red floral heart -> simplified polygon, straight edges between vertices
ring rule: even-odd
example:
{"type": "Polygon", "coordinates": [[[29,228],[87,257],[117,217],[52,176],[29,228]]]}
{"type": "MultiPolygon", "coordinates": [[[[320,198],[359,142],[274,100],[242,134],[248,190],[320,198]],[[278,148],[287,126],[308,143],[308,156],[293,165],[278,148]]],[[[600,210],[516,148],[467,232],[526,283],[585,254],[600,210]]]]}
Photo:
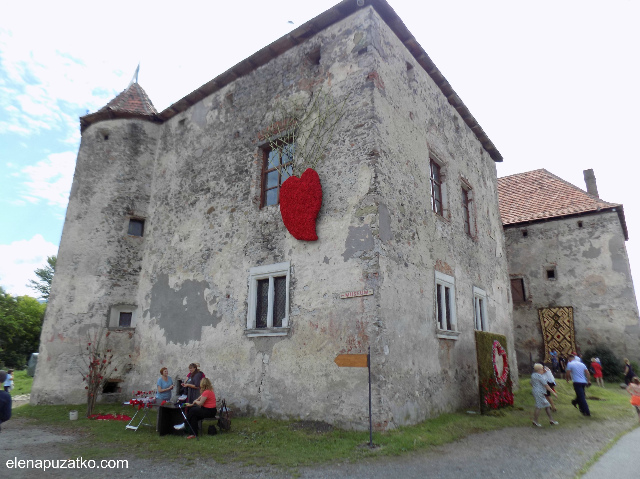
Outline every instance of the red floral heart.
{"type": "Polygon", "coordinates": [[[291,176],[283,183],[280,189],[280,209],[284,225],[294,238],[304,241],[315,241],[319,238],[316,233],[316,219],[322,204],[322,189],[319,177],[316,171],[310,168],[299,177],[291,176]]]}

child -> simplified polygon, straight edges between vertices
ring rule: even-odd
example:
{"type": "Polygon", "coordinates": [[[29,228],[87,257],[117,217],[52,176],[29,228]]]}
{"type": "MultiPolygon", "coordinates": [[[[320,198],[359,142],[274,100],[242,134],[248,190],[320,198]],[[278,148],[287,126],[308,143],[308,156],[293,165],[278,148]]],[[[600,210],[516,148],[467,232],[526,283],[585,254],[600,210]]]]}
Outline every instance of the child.
{"type": "MultiPolygon", "coordinates": [[[[548,385],[555,394],[555,385],[556,387],[555,378],[553,373],[549,368],[545,366],[544,369],[544,377],[548,385]]],[[[551,391],[547,390],[546,397],[549,402],[551,406],[551,410],[555,412],[557,410],[551,397],[551,391]]]]}
{"type": "Polygon", "coordinates": [[[627,388],[627,392],[632,396],[630,402],[635,408],[640,422],[640,380],[637,376],[632,378],[631,382],[627,388]]]}

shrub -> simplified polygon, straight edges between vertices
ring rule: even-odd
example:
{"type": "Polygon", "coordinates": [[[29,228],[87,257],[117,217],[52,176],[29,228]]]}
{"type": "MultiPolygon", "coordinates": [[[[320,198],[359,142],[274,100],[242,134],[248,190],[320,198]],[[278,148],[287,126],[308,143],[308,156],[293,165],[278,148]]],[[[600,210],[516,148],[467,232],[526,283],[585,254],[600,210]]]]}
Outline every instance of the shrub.
{"type": "Polygon", "coordinates": [[[581,357],[584,363],[590,368],[591,358],[597,357],[600,359],[603,373],[604,380],[615,382],[623,380],[623,363],[622,359],[617,357],[607,346],[597,345],[596,346],[585,350],[581,357]]]}

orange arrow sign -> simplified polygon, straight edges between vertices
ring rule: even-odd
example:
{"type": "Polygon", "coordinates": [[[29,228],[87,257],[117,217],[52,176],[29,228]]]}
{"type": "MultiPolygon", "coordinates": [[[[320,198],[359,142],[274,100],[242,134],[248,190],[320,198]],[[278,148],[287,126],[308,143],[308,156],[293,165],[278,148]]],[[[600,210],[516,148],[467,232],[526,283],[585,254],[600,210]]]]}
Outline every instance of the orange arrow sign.
{"type": "Polygon", "coordinates": [[[339,354],[333,361],[340,367],[367,367],[368,365],[367,358],[368,354],[339,354]]]}

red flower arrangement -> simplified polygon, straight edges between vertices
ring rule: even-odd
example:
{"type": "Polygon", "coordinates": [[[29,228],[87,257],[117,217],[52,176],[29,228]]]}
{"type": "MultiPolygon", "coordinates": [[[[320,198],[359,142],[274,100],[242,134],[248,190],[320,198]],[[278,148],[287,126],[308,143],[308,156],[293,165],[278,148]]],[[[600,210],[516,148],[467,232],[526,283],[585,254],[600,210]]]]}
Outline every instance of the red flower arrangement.
{"type": "Polygon", "coordinates": [[[89,419],[102,420],[111,420],[126,421],[130,421],[132,417],[126,416],[128,415],[116,414],[117,415],[110,414],[104,415],[94,414],[89,416],[89,419]]]}
{"type": "Polygon", "coordinates": [[[285,180],[280,189],[280,209],[284,225],[294,238],[303,241],[316,241],[318,237],[316,231],[316,219],[322,204],[322,189],[319,177],[315,170],[308,168],[300,177],[292,176],[285,180]]]}
{"type": "Polygon", "coordinates": [[[494,375],[499,386],[502,387],[505,385],[507,380],[509,371],[507,354],[505,350],[502,346],[498,340],[494,340],[492,350],[492,359],[493,365],[494,375]],[[498,361],[502,360],[502,372],[500,373],[498,369],[498,361]]]}
{"type": "Polygon", "coordinates": [[[514,396],[511,390],[511,380],[507,378],[506,387],[499,387],[497,383],[493,380],[486,380],[481,383],[481,393],[484,405],[490,409],[496,409],[507,406],[512,406],[514,402],[514,396]]]}

